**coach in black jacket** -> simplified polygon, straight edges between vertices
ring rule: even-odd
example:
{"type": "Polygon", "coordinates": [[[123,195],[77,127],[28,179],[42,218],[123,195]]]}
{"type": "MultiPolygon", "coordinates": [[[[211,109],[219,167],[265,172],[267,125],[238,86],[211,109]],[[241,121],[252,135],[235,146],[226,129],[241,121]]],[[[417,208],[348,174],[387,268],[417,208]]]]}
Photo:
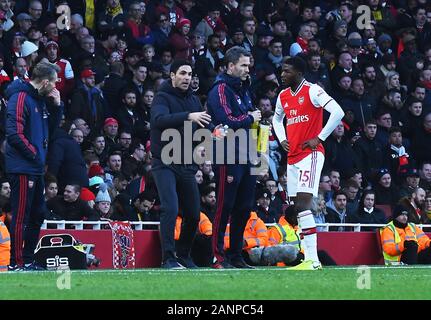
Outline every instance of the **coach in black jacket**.
{"type": "MultiPolygon", "coordinates": [[[[200,196],[197,183],[194,176],[197,170],[197,165],[185,162],[185,157],[192,155],[190,150],[185,150],[183,145],[184,137],[184,125],[188,122],[192,122],[193,133],[199,126],[203,127],[210,124],[211,118],[202,108],[199,99],[194,95],[189,87],[192,75],[192,65],[186,61],[177,60],[171,65],[170,74],[170,79],[163,84],[154,99],[151,109],[151,151],[153,156],[152,165],[152,172],[158,191],[161,203],[160,227],[162,251],[162,267],[169,269],[195,268],[196,266],[189,255],[199,221],[200,196]],[[180,238],[175,249],[174,230],[177,216],[179,212],[179,201],[182,205],[183,219],[180,238]],[[181,135],[181,141],[179,145],[166,141],[162,141],[162,131],[172,129],[181,135]],[[169,159],[165,159],[163,149],[169,142],[174,148],[173,152],[181,152],[180,158],[170,163],[169,159]]],[[[191,136],[186,138],[190,140],[191,136]]]]}

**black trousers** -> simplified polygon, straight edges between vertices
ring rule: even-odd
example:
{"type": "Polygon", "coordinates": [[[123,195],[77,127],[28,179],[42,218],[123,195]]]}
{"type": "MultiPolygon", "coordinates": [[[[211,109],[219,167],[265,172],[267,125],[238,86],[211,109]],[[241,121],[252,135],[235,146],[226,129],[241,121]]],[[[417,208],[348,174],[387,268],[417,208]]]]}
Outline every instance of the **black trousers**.
{"type": "Polygon", "coordinates": [[[11,203],[12,219],[10,228],[11,244],[11,265],[21,265],[34,262],[34,251],[38,242],[41,224],[43,223],[45,210],[44,189],[44,183],[43,176],[39,176],[20,174],[9,174],[8,177],[11,187],[11,203]]]}
{"type": "Polygon", "coordinates": [[[162,261],[164,262],[169,259],[175,259],[177,255],[183,257],[189,257],[191,249],[198,225],[199,221],[200,197],[198,186],[195,177],[197,167],[193,165],[171,165],[167,166],[153,161],[152,171],[153,177],[157,187],[161,204],[160,229],[162,252],[162,261]],[[175,245],[174,234],[175,226],[180,206],[182,210],[182,221],[181,234],[179,239],[175,245]]]}
{"type": "Polygon", "coordinates": [[[251,212],[255,199],[256,176],[250,174],[251,166],[247,164],[241,165],[217,165],[215,174],[217,186],[217,208],[213,224],[213,245],[214,257],[221,263],[225,258],[234,259],[241,258],[242,254],[243,240],[243,233],[251,212]],[[225,254],[223,249],[224,245],[224,236],[228,222],[230,222],[230,250],[225,254]]]}

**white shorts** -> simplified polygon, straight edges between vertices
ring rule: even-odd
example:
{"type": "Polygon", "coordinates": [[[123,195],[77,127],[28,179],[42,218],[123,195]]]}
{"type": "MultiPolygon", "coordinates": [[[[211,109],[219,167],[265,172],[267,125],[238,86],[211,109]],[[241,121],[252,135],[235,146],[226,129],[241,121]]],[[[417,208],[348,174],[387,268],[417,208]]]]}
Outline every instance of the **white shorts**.
{"type": "Polygon", "coordinates": [[[316,197],[318,195],[318,191],[320,179],[321,172],[324,164],[324,156],[321,152],[313,151],[312,153],[300,161],[294,164],[287,165],[287,187],[288,195],[292,197],[296,196],[298,192],[299,193],[309,193],[316,197]]]}

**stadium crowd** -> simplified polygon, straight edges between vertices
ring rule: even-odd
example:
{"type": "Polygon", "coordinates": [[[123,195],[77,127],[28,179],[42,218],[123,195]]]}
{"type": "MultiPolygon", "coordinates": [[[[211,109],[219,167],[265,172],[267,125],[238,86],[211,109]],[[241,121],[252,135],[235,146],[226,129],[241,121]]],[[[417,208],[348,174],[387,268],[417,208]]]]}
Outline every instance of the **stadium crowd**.
{"type": "MultiPolygon", "coordinates": [[[[227,49],[237,45],[252,53],[250,75],[254,104],[262,113],[262,119],[271,123],[277,97],[281,89],[281,67],[284,56],[301,56],[307,63],[306,80],[320,85],[343,107],[345,117],[324,144],[326,152],[324,168],[314,206],[315,222],[387,223],[392,209],[401,202],[408,210],[408,221],[418,224],[430,223],[431,215],[431,2],[424,0],[366,0],[362,1],[312,0],[308,1],[290,0],[150,0],[144,1],[124,0],[0,0],[0,122],[5,123],[10,83],[27,82],[34,66],[44,58],[60,67],[57,85],[65,110],[61,124],[49,139],[45,179],[46,220],[80,220],[159,221],[160,204],[151,171],[150,132],[151,103],[161,84],[169,78],[170,66],[175,59],[191,60],[194,66],[191,88],[205,107],[207,95],[217,76],[225,71],[223,56],[227,49]],[[60,5],[68,5],[71,11],[70,29],[56,12],[60,5]],[[361,4],[370,7],[370,17],[357,9],[361,4]]],[[[269,168],[258,175],[254,219],[259,218],[265,223],[278,223],[289,203],[286,190],[286,154],[272,131],[269,137],[269,168]]],[[[213,221],[216,205],[216,188],[212,162],[205,162],[196,173],[201,197],[202,222],[213,221]]],[[[10,183],[5,172],[6,125],[0,125],[0,199],[4,222],[8,222],[10,183]]],[[[208,228],[200,228],[202,237],[209,236],[208,228]]]]}

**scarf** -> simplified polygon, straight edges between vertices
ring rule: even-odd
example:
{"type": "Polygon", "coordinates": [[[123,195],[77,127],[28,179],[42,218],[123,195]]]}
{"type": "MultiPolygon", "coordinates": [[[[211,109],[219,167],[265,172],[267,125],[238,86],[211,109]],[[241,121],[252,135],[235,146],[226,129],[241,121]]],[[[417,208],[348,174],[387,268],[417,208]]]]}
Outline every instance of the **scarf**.
{"type": "Polygon", "coordinates": [[[399,148],[398,148],[395,146],[391,144],[391,150],[396,151],[394,152],[398,153],[399,157],[404,156],[404,155],[408,156],[408,155],[405,150],[405,148],[406,147],[402,146],[399,148]]]}
{"type": "Polygon", "coordinates": [[[214,30],[217,24],[217,21],[213,21],[209,16],[206,16],[204,19],[207,23],[212,29],[213,30],[214,30]]]}
{"type": "Polygon", "coordinates": [[[308,41],[298,36],[296,41],[300,46],[303,52],[303,53],[307,53],[308,43],[308,41]]]}
{"type": "Polygon", "coordinates": [[[276,68],[280,67],[282,62],[283,56],[278,57],[274,56],[271,52],[270,54],[269,52],[268,57],[271,61],[276,67],[276,68]]]}
{"type": "Polygon", "coordinates": [[[113,8],[111,7],[107,7],[106,10],[107,15],[111,16],[113,18],[120,14],[123,14],[123,10],[121,6],[121,4],[119,1],[118,5],[113,8]]]}

